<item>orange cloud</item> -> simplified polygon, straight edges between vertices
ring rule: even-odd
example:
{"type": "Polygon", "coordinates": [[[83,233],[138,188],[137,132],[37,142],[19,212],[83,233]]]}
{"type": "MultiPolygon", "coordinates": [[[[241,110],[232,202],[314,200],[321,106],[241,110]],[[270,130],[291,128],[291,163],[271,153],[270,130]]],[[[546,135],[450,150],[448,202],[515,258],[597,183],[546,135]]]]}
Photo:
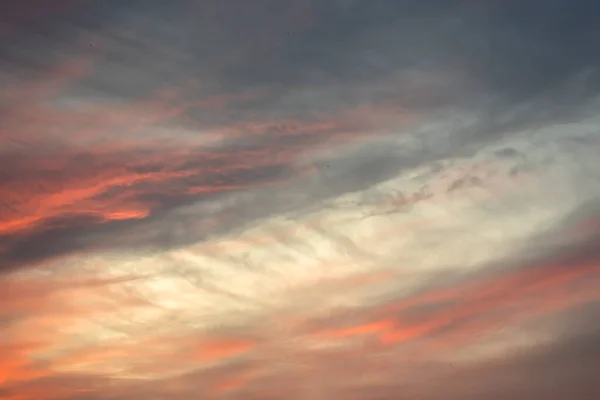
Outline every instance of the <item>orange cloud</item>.
{"type": "Polygon", "coordinates": [[[211,388],[211,392],[214,394],[221,394],[238,390],[242,388],[247,385],[250,379],[247,375],[239,374],[239,375],[227,378],[220,381],[211,388]]]}
{"type": "Polygon", "coordinates": [[[328,330],[318,333],[318,337],[329,339],[343,339],[356,336],[375,334],[379,335],[383,332],[389,331],[393,326],[393,322],[388,320],[380,320],[369,323],[361,324],[351,327],[339,329],[328,330]]]}
{"type": "Polygon", "coordinates": [[[597,263],[592,262],[564,267],[544,265],[528,271],[511,273],[494,278],[473,280],[454,286],[436,290],[431,290],[399,301],[375,311],[384,315],[382,319],[350,327],[324,330],[316,333],[315,337],[326,339],[344,339],[356,336],[373,335],[384,345],[392,345],[426,337],[441,343],[466,343],[461,338],[475,339],[497,328],[552,314],[573,306],[600,301],[600,296],[597,292],[600,267],[597,263]]]}
{"type": "Polygon", "coordinates": [[[257,344],[254,340],[218,338],[209,339],[202,338],[194,340],[196,343],[191,345],[189,355],[189,359],[203,363],[214,363],[245,354],[256,348],[257,344]]]}
{"type": "MultiPolygon", "coordinates": [[[[102,279],[76,279],[52,280],[47,277],[37,280],[30,278],[16,279],[5,277],[0,283],[0,318],[7,321],[2,328],[4,342],[0,342],[0,351],[3,356],[1,379],[6,385],[12,382],[37,379],[54,373],[53,368],[58,365],[74,364],[77,359],[77,352],[65,354],[61,349],[75,344],[72,329],[83,321],[91,321],[95,318],[150,306],[149,302],[125,292],[114,290],[114,285],[130,281],[132,278],[102,279]],[[62,352],[57,360],[57,349],[62,352]]],[[[87,358],[91,362],[100,357],[97,349],[89,348],[79,358],[87,358]]],[[[106,352],[108,357],[115,360],[128,352],[115,353],[116,349],[106,352]]]]}
{"type": "Polygon", "coordinates": [[[40,346],[39,343],[0,343],[0,354],[2,354],[2,359],[0,362],[0,387],[10,386],[18,383],[37,379],[52,374],[49,370],[35,364],[30,357],[30,354],[38,350],[40,346]]]}
{"type": "MultiPolygon", "coordinates": [[[[232,152],[224,150],[205,150],[201,147],[193,147],[188,150],[162,149],[136,146],[116,148],[104,145],[90,148],[84,151],[61,151],[54,155],[39,155],[34,158],[28,156],[15,161],[11,167],[14,179],[4,184],[0,194],[4,201],[0,208],[0,235],[20,234],[36,230],[47,221],[67,216],[92,218],[99,222],[141,219],[146,218],[160,205],[150,200],[141,200],[147,195],[164,195],[172,198],[202,195],[280,183],[280,180],[256,182],[244,182],[235,178],[236,174],[270,167],[290,164],[294,158],[309,151],[317,142],[311,144],[311,136],[325,135],[332,138],[336,135],[350,139],[354,136],[343,130],[343,125],[315,125],[297,123],[288,131],[294,134],[300,134],[309,141],[300,149],[297,145],[267,141],[255,149],[232,152]]],[[[269,125],[250,128],[249,134],[255,133],[270,136],[269,125]]],[[[310,171],[297,170],[296,174],[303,174],[310,171]]],[[[131,129],[136,122],[129,120],[131,129]]]]}
{"type": "Polygon", "coordinates": [[[2,400],[35,400],[39,399],[58,400],[70,399],[74,396],[92,394],[97,392],[96,388],[85,384],[85,382],[79,382],[71,380],[67,382],[63,382],[50,379],[45,379],[29,381],[12,387],[2,395],[2,400]]]}
{"type": "MultiPolygon", "coordinates": [[[[279,121],[234,122],[228,125],[199,127],[195,138],[177,139],[177,135],[147,136],[150,127],[168,128],[165,124],[179,125],[188,110],[198,107],[217,112],[236,102],[251,102],[269,96],[265,91],[200,95],[187,88],[158,90],[146,98],[125,101],[113,106],[97,102],[85,104],[63,105],[58,101],[70,85],[91,74],[98,59],[103,53],[103,46],[96,46],[87,54],[72,58],[42,73],[30,82],[18,84],[4,95],[11,112],[6,115],[5,128],[0,134],[0,149],[7,153],[3,155],[7,177],[0,190],[0,236],[24,236],[44,230],[47,223],[59,228],[58,223],[82,217],[92,224],[146,218],[163,205],[156,196],[174,199],[280,184],[285,178],[262,178],[256,181],[236,177],[257,171],[262,176],[262,169],[294,166],[293,160],[322,148],[322,142],[350,142],[371,133],[374,127],[389,124],[396,126],[413,124],[421,117],[404,113],[391,113],[393,121],[382,122],[382,111],[376,107],[351,110],[336,116],[319,116],[309,120],[286,119],[279,121]],[[214,146],[238,140],[256,142],[254,148],[232,151],[214,146]]],[[[315,171],[312,167],[296,167],[294,172],[298,177],[315,171]]]]}

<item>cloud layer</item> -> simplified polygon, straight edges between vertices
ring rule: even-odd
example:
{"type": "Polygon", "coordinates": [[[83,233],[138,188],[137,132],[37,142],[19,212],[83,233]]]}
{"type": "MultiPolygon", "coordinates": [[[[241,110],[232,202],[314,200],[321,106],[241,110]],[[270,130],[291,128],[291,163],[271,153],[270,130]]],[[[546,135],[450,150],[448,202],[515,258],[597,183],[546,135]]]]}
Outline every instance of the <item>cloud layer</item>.
{"type": "Polygon", "coordinates": [[[203,0],[169,4],[159,1],[46,1],[17,1],[0,19],[0,352],[0,399],[190,399],[194,398],[295,399],[590,399],[600,394],[595,372],[600,366],[600,325],[596,322],[600,300],[600,165],[596,160],[600,145],[597,2],[589,1],[422,1],[304,0],[243,2],[203,0]]]}

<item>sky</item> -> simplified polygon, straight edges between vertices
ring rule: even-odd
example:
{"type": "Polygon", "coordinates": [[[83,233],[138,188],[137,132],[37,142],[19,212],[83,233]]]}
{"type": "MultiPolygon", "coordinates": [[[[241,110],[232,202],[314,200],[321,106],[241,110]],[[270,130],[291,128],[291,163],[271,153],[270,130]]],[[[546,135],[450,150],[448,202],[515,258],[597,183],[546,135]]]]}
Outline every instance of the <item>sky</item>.
{"type": "Polygon", "coordinates": [[[590,399],[600,397],[600,184],[600,2],[589,0],[377,0],[78,0],[6,0],[0,23],[0,399],[97,400],[175,399],[316,400],[590,399]]]}

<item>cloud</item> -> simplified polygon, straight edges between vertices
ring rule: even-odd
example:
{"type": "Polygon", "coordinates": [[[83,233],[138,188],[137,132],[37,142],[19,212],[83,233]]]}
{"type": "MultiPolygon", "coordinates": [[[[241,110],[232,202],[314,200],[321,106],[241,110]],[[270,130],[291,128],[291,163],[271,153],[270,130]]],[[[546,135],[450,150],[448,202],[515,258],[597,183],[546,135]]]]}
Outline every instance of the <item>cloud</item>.
{"type": "Polygon", "coordinates": [[[28,0],[0,18],[0,206],[0,376],[0,397],[9,399],[268,398],[528,398],[593,398],[595,386],[599,271],[598,246],[598,91],[596,2],[553,0],[543,4],[511,1],[461,2],[262,0],[251,3],[205,0],[168,5],[160,1],[62,2],[51,8],[37,1],[28,0]]]}

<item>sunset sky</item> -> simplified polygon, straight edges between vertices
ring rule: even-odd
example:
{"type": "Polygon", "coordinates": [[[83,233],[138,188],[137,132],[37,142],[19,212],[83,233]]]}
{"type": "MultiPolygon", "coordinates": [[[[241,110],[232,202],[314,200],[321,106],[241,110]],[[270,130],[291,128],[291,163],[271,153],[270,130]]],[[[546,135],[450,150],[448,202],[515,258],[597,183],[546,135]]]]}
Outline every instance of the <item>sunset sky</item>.
{"type": "Polygon", "coordinates": [[[600,1],[580,0],[4,0],[0,12],[0,400],[86,400],[223,399],[238,400],[592,400],[600,394],[600,1]]]}

